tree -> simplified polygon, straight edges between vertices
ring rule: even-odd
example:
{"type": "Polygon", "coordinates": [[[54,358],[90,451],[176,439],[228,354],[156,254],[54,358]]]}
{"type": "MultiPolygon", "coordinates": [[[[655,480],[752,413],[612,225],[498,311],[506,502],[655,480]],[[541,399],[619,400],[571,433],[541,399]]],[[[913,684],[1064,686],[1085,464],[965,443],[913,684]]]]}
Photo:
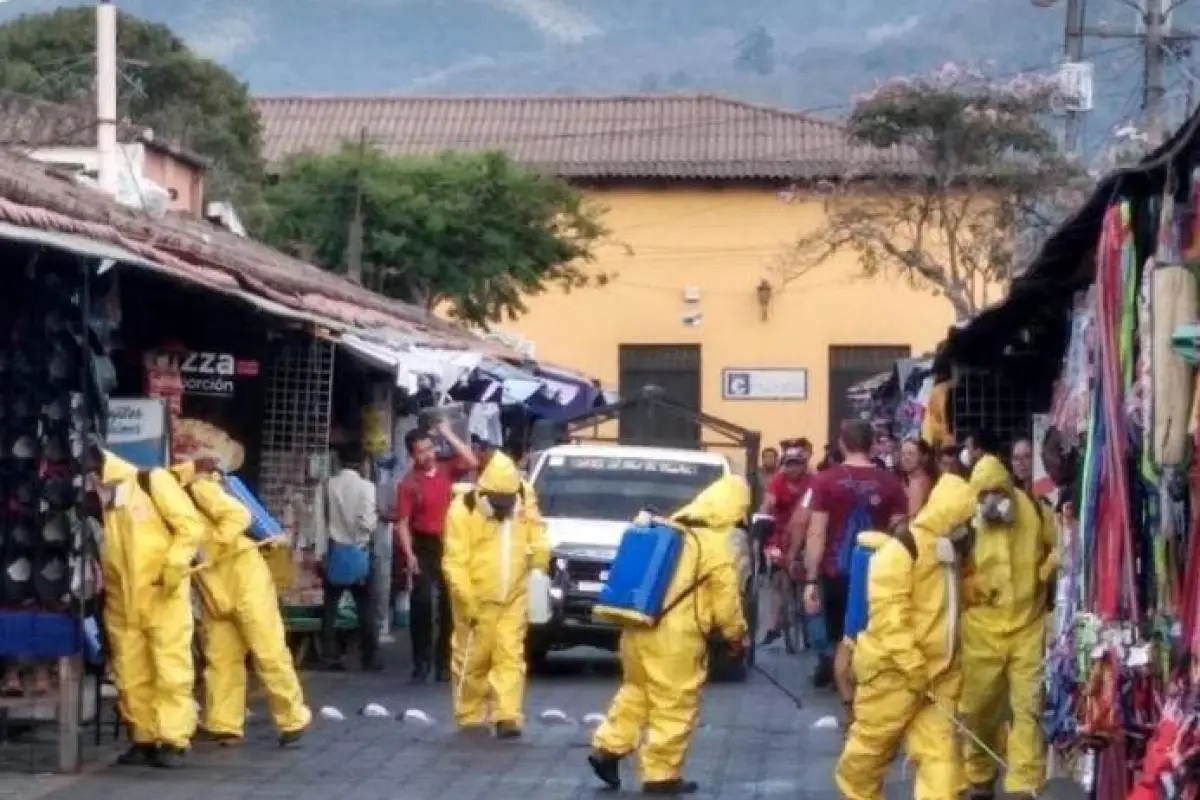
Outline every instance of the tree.
{"type": "MultiPolygon", "coordinates": [[[[247,86],[222,67],[193,53],[167,27],[121,13],[118,20],[119,112],[122,119],[154,131],[158,138],[176,143],[211,161],[207,190],[213,198],[234,200],[244,218],[253,221],[259,208],[264,168],[260,153],[261,133],[257,116],[252,107],[247,86]]],[[[92,106],[95,44],[95,8],[79,7],[20,16],[0,27],[0,90],[60,103],[92,106]]]]}
{"type": "Polygon", "coordinates": [[[341,271],[351,244],[351,230],[361,229],[362,282],[378,292],[432,309],[446,302],[456,319],[482,326],[525,312],[524,298],[556,285],[566,290],[608,280],[606,275],[590,273],[584,265],[593,260],[593,248],[607,233],[594,210],[576,190],[559,180],[516,165],[501,153],[449,153],[428,157],[390,157],[373,148],[347,144],[339,154],[324,156],[303,155],[290,160],[265,194],[269,212],[263,236],[276,246],[333,271],[341,271]]]}
{"type": "Polygon", "coordinates": [[[1077,195],[1082,172],[1060,152],[1055,138],[1040,122],[1058,98],[1054,83],[1025,75],[1005,82],[992,80],[978,71],[947,65],[929,77],[892,80],[856,100],[846,125],[850,143],[885,149],[911,162],[904,175],[846,174],[824,186],[827,221],[818,231],[803,237],[777,272],[783,285],[843,250],[857,255],[865,277],[896,273],[915,285],[945,296],[960,319],[973,315],[990,301],[989,292],[1012,278],[1042,236],[1077,195]]]}

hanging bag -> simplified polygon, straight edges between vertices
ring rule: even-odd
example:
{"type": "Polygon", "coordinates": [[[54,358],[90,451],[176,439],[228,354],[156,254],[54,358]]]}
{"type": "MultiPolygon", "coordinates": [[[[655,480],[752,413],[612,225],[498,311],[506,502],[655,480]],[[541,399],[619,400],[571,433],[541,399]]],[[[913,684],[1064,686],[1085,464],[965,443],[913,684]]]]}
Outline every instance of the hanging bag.
{"type": "MultiPolygon", "coordinates": [[[[325,557],[324,572],[326,582],[335,587],[345,587],[360,584],[366,581],[370,573],[370,556],[366,547],[355,545],[348,545],[336,542],[329,538],[327,552],[325,557]]],[[[323,522],[328,538],[331,498],[327,479],[324,485],[324,507],[323,522]]]]}

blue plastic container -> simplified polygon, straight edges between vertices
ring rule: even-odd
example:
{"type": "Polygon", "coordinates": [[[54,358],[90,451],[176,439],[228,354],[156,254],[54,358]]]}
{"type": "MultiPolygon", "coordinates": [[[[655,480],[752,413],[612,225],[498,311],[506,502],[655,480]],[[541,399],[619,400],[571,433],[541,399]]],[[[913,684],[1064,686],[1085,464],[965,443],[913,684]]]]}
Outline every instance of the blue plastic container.
{"type": "Polygon", "coordinates": [[[648,526],[632,526],[625,531],[593,614],[598,617],[612,619],[619,622],[651,626],[656,624],[663,610],[669,588],[675,574],[683,547],[683,534],[668,525],[653,522],[648,526]]]}
{"type": "Polygon", "coordinates": [[[30,611],[0,611],[0,657],[24,659],[51,659],[80,653],[84,645],[78,621],[68,614],[30,611]]]}
{"type": "Polygon", "coordinates": [[[874,554],[874,549],[861,544],[856,544],[852,552],[850,565],[846,614],[844,625],[844,636],[853,640],[867,626],[869,612],[868,599],[868,591],[869,569],[871,558],[874,554]]]}
{"type": "Polygon", "coordinates": [[[224,487],[228,493],[244,505],[251,514],[252,519],[251,524],[247,532],[250,537],[258,542],[283,535],[284,531],[282,524],[272,516],[238,476],[234,475],[224,475],[224,487]]]}

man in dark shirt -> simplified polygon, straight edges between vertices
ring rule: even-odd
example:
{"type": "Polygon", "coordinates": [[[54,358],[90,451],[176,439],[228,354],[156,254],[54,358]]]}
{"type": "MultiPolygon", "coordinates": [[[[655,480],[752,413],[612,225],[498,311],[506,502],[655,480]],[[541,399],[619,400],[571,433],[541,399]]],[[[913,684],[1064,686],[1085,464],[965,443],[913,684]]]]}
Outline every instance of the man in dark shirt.
{"type": "Polygon", "coordinates": [[[404,555],[411,578],[410,617],[414,682],[424,682],[434,668],[438,682],[449,681],[450,640],[452,627],[449,598],[442,571],[443,537],[446,516],[452,499],[454,482],[478,468],[478,463],[470,448],[458,439],[447,424],[441,423],[436,430],[454,449],[457,459],[440,463],[431,431],[420,429],[410,431],[404,439],[412,467],[400,483],[397,492],[395,537],[395,551],[404,555]],[[438,597],[436,619],[437,635],[436,648],[433,638],[435,621],[433,595],[436,587],[438,597]]]}
{"type": "MultiPolygon", "coordinates": [[[[804,596],[806,614],[824,613],[829,642],[834,648],[841,641],[844,628],[849,578],[839,569],[838,556],[847,522],[857,504],[864,501],[875,530],[887,531],[903,520],[907,511],[907,497],[902,483],[893,472],[879,468],[872,463],[871,452],[875,437],[871,425],[863,420],[846,420],[841,426],[840,443],[844,458],[843,462],[815,475],[802,504],[810,513],[807,534],[804,538],[806,577],[804,596]]],[[[818,688],[829,686],[833,677],[833,651],[822,653],[813,681],[818,688]]]]}

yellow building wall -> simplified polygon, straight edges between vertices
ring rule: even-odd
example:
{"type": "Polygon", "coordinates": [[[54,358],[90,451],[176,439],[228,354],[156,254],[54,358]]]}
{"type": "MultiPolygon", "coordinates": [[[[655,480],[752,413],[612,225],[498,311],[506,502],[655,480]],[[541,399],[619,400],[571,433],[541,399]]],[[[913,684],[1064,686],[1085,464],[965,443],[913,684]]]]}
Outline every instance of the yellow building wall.
{"type": "Polygon", "coordinates": [[[528,299],[529,313],[502,326],[535,342],[537,358],[583,371],[614,387],[618,385],[618,347],[623,344],[701,344],[703,411],[762,432],[764,446],[792,436],[808,436],[819,449],[825,443],[829,411],[829,346],[834,345],[910,345],[915,356],[931,349],[944,337],[954,315],[948,301],[894,279],[862,279],[851,254],[841,254],[780,289],[777,268],[799,236],[819,229],[824,215],[819,197],[787,204],[771,189],[662,189],[593,190],[591,197],[602,206],[615,243],[603,246],[595,268],[616,275],[609,285],[564,293],[556,288],[528,299]],[[722,369],[737,368],[807,368],[808,398],[802,401],[722,400],[722,369]],[[767,319],[763,320],[756,288],[764,277],[777,285],[767,319]],[[687,327],[680,317],[697,310],[703,316],[699,326],[687,327]],[[699,289],[699,303],[685,303],[685,287],[699,289]]]}

